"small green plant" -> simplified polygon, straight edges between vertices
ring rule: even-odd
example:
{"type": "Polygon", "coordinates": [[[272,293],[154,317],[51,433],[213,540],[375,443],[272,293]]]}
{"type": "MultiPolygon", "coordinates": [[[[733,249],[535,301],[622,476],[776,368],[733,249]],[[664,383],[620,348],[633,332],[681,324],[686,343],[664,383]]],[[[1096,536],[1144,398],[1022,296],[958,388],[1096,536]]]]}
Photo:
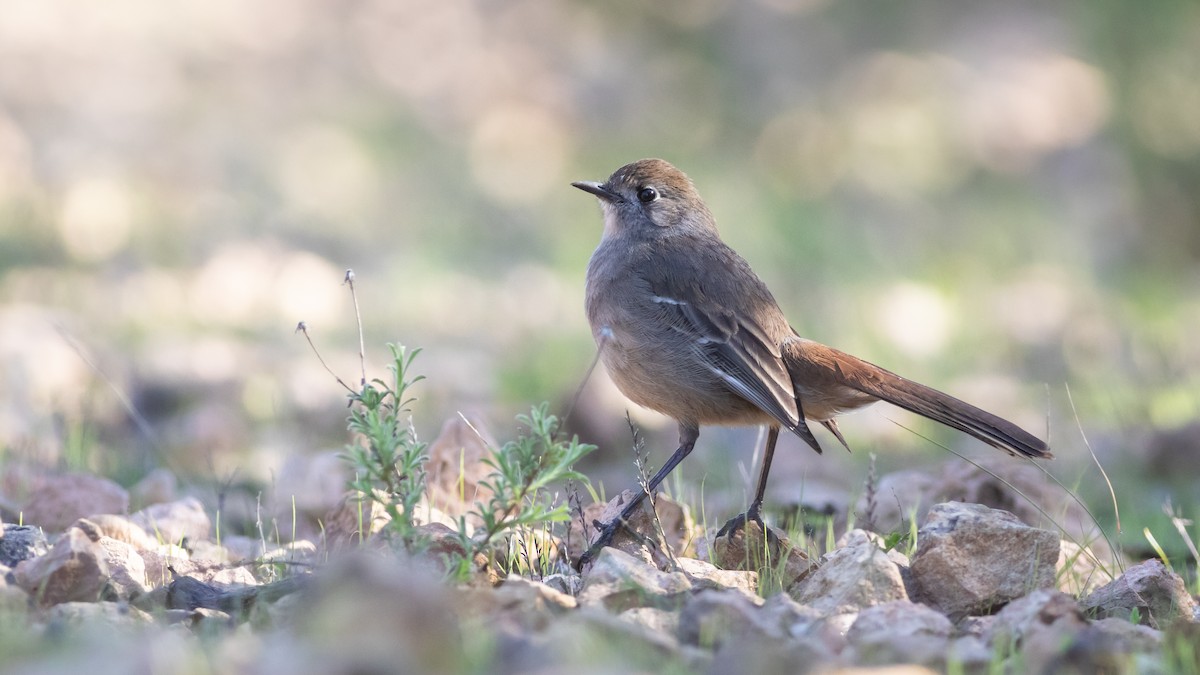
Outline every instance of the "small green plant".
{"type": "Polygon", "coordinates": [[[409,389],[424,377],[410,375],[413,362],[420,349],[407,350],[403,345],[388,343],[393,361],[388,366],[391,376],[388,382],[377,378],[363,383],[361,390],[349,394],[351,405],[347,428],[356,438],[346,446],[343,455],[353,468],[355,475],[349,486],[359,493],[361,499],[380,505],[390,518],[388,526],[397,537],[396,541],[410,550],[420,548],[413,516],[425,490],[426,480],[424,464],[427,459],[426,444],[419,441],[412,425],[409,406],[415,399],[409,396],[409,389]]]}
{"type": "MultiPolygon", "coordinates": [[[[472,531],[465,517],[458,518],[458,539],[468,554],[458,565],[459,576],[468,575],[471,563],[480,553],[494,559],[496,543],[517,532],[528,540],[537,529],[548,523],[565,522],[570,517],[568,504],[553,497],[549,489],[555,484],[569,480],[587,483],[586,477],[573,469],[574,463],[596,448],[579,442],[577,436],[567,440],[558,440],[559,419],[548,412],[547,403],[532,408],[529,415],[518,415],[517,419],[526,429],[526,434],[495,449],[482,461],[493,470],[480,484],[491,493],[487,503],[477,502],[471,513],[481,524],[472,531]]],[[[526,564],[532,566],[537,562],[529,559],[526,564]]],[[[519,548],[528,550],[528,543],[519,548]]]]}

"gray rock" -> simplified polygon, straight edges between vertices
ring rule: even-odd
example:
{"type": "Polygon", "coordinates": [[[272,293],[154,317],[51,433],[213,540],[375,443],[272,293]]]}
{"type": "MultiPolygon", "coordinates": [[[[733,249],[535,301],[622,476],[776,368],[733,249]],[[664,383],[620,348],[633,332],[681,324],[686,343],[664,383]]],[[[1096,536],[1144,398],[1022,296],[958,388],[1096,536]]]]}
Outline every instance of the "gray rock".
{"type": "Polygon", "coordinates": [[[658,664],[663,671],[695,672],[704,670],[710,657],[701,650],[682,645],[671,634],[648,630],[641,624],[604,611],[586,607],[569,614],[549,627],[534,654],[536,661],[519,670],[509,668],[506,672],[534,672],[547,669],[547,664],[555,664],[549,669],[556,672],[594,672],[598,660],[603,660],[605,672],[644,672],[648,663],[658,664]]]}
{"type": "Polygon", "coordinates": [[[103,535],[97,542],[103,551],[103,562],[109,573],[108,584],[103,595],[106,599],[128,600],[139,596],[148,591],[146,583],[146,569],[144,560],[132,544],[103,535]]]}
{"type": "Polygon", "coordinates": [[[445,421],[439,434],[428,447],[425,465],[428,501],[453,518],[464,516],[474,525],[482,524],[478,517],[470,513],[478,502],[485,504],[493,497],[493,492],[485,483],[494,469],[483,462],[498,445],[488,430],[483,420],[476,417],[465,418],[460,415],[454,415],[445,421]]]}
{"type": "Polygon", "coordinates": [[[1113,567],[1100,558],[1088,547],[1081,547],[1073,542],[1064,539],[1060,543],[1061,547],[1058,561],[1056,565],[1057,586],[1060,591],[1077,596],[1082,596],[1113,580],[1112,571],[1113,567]]]}
{"type": "Polygon", "coordinates": [[[900,568],[862,530],[855,530],[847,534],[847,545],[824,555],[818,568],[787,590],[789,595],[802,604],[808,605],[826,615],[852,613],[868,607],[896,600],[907,600],[908,596],[901,575],[900,568]]]}
{"type": "MultiPolygon", "coordinates": [[[[454,592],[438,577],[392,558],[361,554],[340,557],[314,576],[312,586],[303,592],[308,600],[292,619],[292,634],[298,637],[300,644],[320,644],[335,664],[354,664],[371,671],[424,673],[463,672],[467,657],[458,646],[463,644],[463,626],[454,614],[454,592]]],[[[326,672],[336,669],[318,664],[301,664],[300,672],[315,670],[326,672]]],[[[263,672],[293,672],[268,664],[263,672]]]]}
{"type": "Polygon", "coordinates": [[[1016,650],[1029,672],[1051,672],[1046,669],[1063,655],[1070,644],[1088,628],[1088,623],[1077,603],[1072,597],[1053,589],[1038,589],[1027,596],[1013,601],[1001,610],[996,616],[989,635],[991,646],[1001,651],[1016,650]]]}
{"type": "Polygon", "coordinates": [[[45,554],[50,549],[44,532],[41,528],[5,523],[0,534],[0,564],[10,568],[25,560],[45,554]]]}
{"type": "MultiPolygon", "coordinates": [[[[320,519],[324,525],[323,535],[326,549],[332,551],[349,550],[362,545],[373,535],[381,531],[390,520],[383,504],[375,500],[363,499],[360,493],[354,490],[344,491],[336,504],[320,519]]],[[[256,539],[249,548],[239,543],[238,551],[246,558],[255,558],[253,544],[261,545],[256,539]]]]}
{"type": "Polygon", "coordinates": [[[1118,673],[1171,672],[1164,667],[1160,659],[1164,640],[1162,633],[1146,626],[1131,623],[1124,619],[1110,618],[1098,620],[1073,637],[1066,645],[1051,653],[1049,658],[1040,659],[1035,655],[1034,665],[1042,665],[1044,672],[1065,673],[1118,673]]]}
{"type": "MultiPolygon", "coordinates": [[[[691,546],[695,537],[690,515],[683,511],[683,507],[661,495],[654,500],[659,506],[652,509],[650,499],[644,499],[640,507],[626,521],[627,525],[616,532],[608,547],[619,550],[639,559],[652,563],[660,570],[669,569],[673,564],[673,554],[678,556],[678,551],[691,546]]],[[[606,523],[615,518],[635,496],[635,491],[626,489],[604,505],[592,504],[585,507],[583,519],[587,524],[588,546],[598,533],[594,522],[606,523]]],[[[576,560],[586,549],[582,526],[577,518],[572,520],[568,538],[569,554],[576,560]]]]}
{"type": "Polygon", "coordinates": [[[878,635],[884,634],[901,639],[912,636],[925,635],[949,638],[954,630],[953,624],[942,614],[926,606],[906,600],[898,600],[870,607],[861,611],[847,633],[847,639],[852,643],[878,635]]]}
{"type": "Polygon", "coordinates": [[[751,522],[725,536],[718,537],[714,534],[700,546],[703,554],[717,567],[730,570],[748,570],[764,575],[771,575],[777,579],[782,588],[789,588],[815,567],[815,563],[803,551],[794,547],[782,531],[768,526],[777,546],[770,546],[764,539],[764,532],[758,524],[751,522]]]}
{"type": "Polygon", "coordinates": [[[1106,645],[1118,651],[1130,653],[1155,653],[1162,647],[1164,637],[1162,632],[1144,625],[1133,624],[1126,620],[1115,618],[1105,618],[1093,622],[1080,638],[1080,642],[1093,640],[1097,643],[1106,645]]]}
{"type": "Polygon", "coordinates": [[[918,546],[910,567],[914,598],[941,611],[954,621],[968,615],[986,613],[1034,589],[1054,586],[1055,567],[1059,554],[1059,539],[1056,533],[1027,526],[1011,514],[980,505],[950,502],[934,506],[918,535],[918,546]]]}
{"type": "Polygon", "coordinates": [[[163,468],[158,468],[153,470],[136,483],[130,490],[131,498],[135,507],[142,508],[155,504],[175,501],[178,483],[176,476],[170,470],[163,468]]]}
{"type": "Polygon", "coordinates": [[[812,672],[830,672],[841,663],[836,653],[814,636],[805,636],[784,640],[773,638],[760,634],[751,634],[740,639],[724,641],[716,652],[707,672],[713,675],[723,675],[729,673],[753,673],[757,675],[800,675],[812,672]]]}
{"type": "Polygon", "coordinates": [[[1100,618],[1111,617],[1129,619],[1137,609],[1140,623],[1156,628],[1164,629],[1177,620],[1192,621],[1197,610],[1195,601],[1189,593],[1179,575],[1167,569],[1160,560],[1152,559],[1126,569],[1120,577],[1090,594],[1081,602],[1084,610],[1100,618]]]}
{"type": "Polygon", "coordinates": [[[696,589],[734,589],[739,590],[750,596],[757,596],[758,572],[748,571],[720,569],[711,563],[691,558],[678,558],[676,562],[680,571],[685,573],[696,589]]]}
{"type": "Polygon", "coordinates": [[[1021,644],[1031,634],[1045,632],[1047,628],[1060,623],[1071,628],[1071,633],[1077,633],[1087,627],[1088,622],[1077,602],[1071,596],[1053,589],[1039,589],[1026,596],[1013,601],[996,614],[988,629],[987,636],[990,642],[1000,646],[1021,644]]]}
{"type": "Polygon", "coordinates": [[[211,522],[201,502],[193,497],[186,497],[177,501],[151,505],[131,515],[129,519],[162,543],[177,544],[183,541],[201,541],[209,538],[212,528],[211,522]]]}
{"type": "Polygon", "coordinates": [[[107,554],[99,542],[102,536],[94,527],[87,527],[87,521],[79,521],[85,525],[69,527],[47,554],[21,562],[13,571],[17,584],[32,596],[36,603],[44,607],[75,601],[93,602],[99,600],[110,574],[105,561],[107,554]]]}
{"type": "Polygon", "coordinates": [[[93,626],[98,623],[116,627],[126,627],[145,626],[153,624],[154,620],[148,613],[124,603],[112,602],[67,602],[56,605],[49,610],[46,617],[49,625],[66,626],[93,626]]]}
{"type": "Polygon", "coordinates": [[[559,612],[575,609],[578,604],[575,597],[563,593],[544,583],[513,574],[510,574],[500,586],[495,589],[496,596],[501,603],[524,606],[537,611],[547,609],[559,612]]]}
{"type": "Polygon", "coordinates": [[[289,453],[279,470],[271,497],[268,501],[273,515],[278,519],[282,539],[305,538],[320,532],[316,522],[336,505],[342,497],[348,482],[352,477],[347,463],[338,452],[328,451],[311,454],[289,453]],[[292,531],[293,522],[297,527],[292,531]]]}
{"type": "MultiPolygon", "coordinates": [[[[881,476],[876,492],[874,521],[877,531],[886,532],[907,529],[912,518],[924,523],[930,508],[937,504],[950,501],[979,504],[1012,513],[1022,522],[1033,527],[1055,530],[1062,526],[1075,541],[1086,542],[1105,565],[1111,564],[1112,554],[1090,517],[1066,489],[1050,481],[1035,465],[998,458],[986,460],[980,467],[957,460],[950,460],[939,466],[901,471],[881,476]],[[1045,513],[1054,515],[1054,521],[1047,519],[1045,513]]],[[[865,513],[866,495],[855,506],[856,513],[865,513]]]]}
{"type": "Polygon", "coordinates": [[[459,616],[475,618],[484,622],[493,630],[503,634],[516,635],[532,632],[542,632],[561,617],[577,607],[576,598],[562,593],[545,584],[510,573],[500,585],[493,587],[489,585],[464,586],[458,589],[455,600],[459,616]]]}
{"type": "Polygon", "coordinates": [[[649,631],[664,635],[674,635],[678,633],[680,622],[680,613],[652,607],[635,607],[620,613],[619,618],[642,627],[649,631]]]}
{"type": "Polygon", "coordinates": [[[602,550],[585,574],[583,586],[577,598],[581,606],[602,606],[611,611],[620,612],[635,607],[649,606],[664,608],[676,608],[682,606],[694,585],[683,571],[662,572],[649,562],[635,558],[631,554],[608,546],[602,550]]]}
{"type": "Polygon", "coordinates": [[[577,596],[582,587],[583,582],[582,577],[576,574],[570,574],[556,573],[545,576],[542,580],[543,583],[560,592],[572,596],[577,596]]]}
{"type": "Polygon", "coordinates": [[[38,525],[50,532],[62,531],[78,519],[95,514],[125,514],[129,509],[129,493],[113,481],[93,475],[72,473],[44,476],[37,480],[33,488],[28,502],[23,509],[25,523],[38,525]]]}
{"type": "Polygon", "coordinates": [[[851,650],[847,657],[855,663],[866,665],[878,665],[896,663],[910,663],[940,667],[944,666],[953,626],[945,616],[925,606],[905,600],[898,600],[863,609],[845,634],[851,650]]]}
{"type": "Polygon", "coordinates": [[[110,514],[97,514],[80,520],[75,523],[85,520],[89,522],[100,531],[103,536],[121,541],[131,545],[137,550],[145,550],[158,547],[158,543],[146,533],[144,529],[125,516],[110,514]]]}
{"type": "Polygon", "coordinates": [[[763,620],[777,626],[784,636],[793,637],[801,636],[809,633],[813,627],[822,617],[819,611],[809,606],[800,604],[785,593],[778,593],[765,600],[760,611],[763,620]]]}
{"type": "Polygon", "coordinates": [[[744,594],[732,591],[701,590],[686,603],[679,615],[678,636],[681,642],[714,650],[728,640],[740,640],[749,634],[778,639],[784,637],[780,626],[764,619],[756,602],[744,594]]]}
{"type": "Polygon", "coordinates": [[[881,633],[875,633],[862,637],[859,641],[851,643],[850,648],[843,654],[843,658],[856,665],[877,666],[899,664],[912,664],[944,671],[950,642],[948,637],[925,634],[920,634],[903,637],[881,633]]]}

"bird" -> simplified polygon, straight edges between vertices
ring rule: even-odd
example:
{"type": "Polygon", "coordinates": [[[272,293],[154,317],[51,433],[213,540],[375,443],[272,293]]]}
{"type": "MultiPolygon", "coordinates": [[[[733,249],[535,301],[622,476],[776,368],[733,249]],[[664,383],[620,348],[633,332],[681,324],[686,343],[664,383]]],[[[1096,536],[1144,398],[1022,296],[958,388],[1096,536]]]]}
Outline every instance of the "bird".
{"type": "Polygon", "coordinates": [[[746,512],[726,523],[719,536],[753,520],[762,527],[761,510],[770,467],[781,429],[795,434],[819,454],[823,449],[807,423],[818,422],[849,450],[835,418],[881,400],[956,429],[1014,456],[1049,459],[1053,456],[1045,442],[999,416],[839,350],[800,336],[791,326],[769,289],[741,256],[721,240],[714,217],[686,174],[663,159],[644,159],[621,166],[603,182],[580,181],[570,184],[598,198],[604,220],[601,239],[588,264],[584,306],[602,363],[619,390],[633,402],[672,418],[678,425],[679,447],[615,519],[597,525],[599,534],[577,563],[580,568],[592,561],[645,499],[694,448],[701,426],[767,425],[765,448],[754,496],[746,512]]]}

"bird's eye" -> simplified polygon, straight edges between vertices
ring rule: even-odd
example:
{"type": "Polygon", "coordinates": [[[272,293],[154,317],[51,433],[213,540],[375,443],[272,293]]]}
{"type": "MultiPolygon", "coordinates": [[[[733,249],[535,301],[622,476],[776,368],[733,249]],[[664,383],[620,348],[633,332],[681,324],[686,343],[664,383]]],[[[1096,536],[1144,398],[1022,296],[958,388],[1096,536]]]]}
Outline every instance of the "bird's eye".
{"type": "Polygon", "coordinates": [[[642,203],[649,203],[655,201],[659,196],[658,192],[652,187],[644,187],[638,191],[637,196],[638,200],[642,203]]]}

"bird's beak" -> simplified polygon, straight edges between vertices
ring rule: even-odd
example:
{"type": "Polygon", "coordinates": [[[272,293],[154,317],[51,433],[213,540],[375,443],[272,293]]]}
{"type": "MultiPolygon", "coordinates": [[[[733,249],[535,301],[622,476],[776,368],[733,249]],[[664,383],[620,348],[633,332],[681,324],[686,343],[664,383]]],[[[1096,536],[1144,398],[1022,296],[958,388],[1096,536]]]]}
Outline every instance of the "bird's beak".
{"type": "Polygon", "coordinates": [[[593,181],[578,181],[571,183],[571,185],[586,192],[593,194],[603,201],[608,202],[614,202],[621,201],[621,197],[601,183],[593,181]]]}

